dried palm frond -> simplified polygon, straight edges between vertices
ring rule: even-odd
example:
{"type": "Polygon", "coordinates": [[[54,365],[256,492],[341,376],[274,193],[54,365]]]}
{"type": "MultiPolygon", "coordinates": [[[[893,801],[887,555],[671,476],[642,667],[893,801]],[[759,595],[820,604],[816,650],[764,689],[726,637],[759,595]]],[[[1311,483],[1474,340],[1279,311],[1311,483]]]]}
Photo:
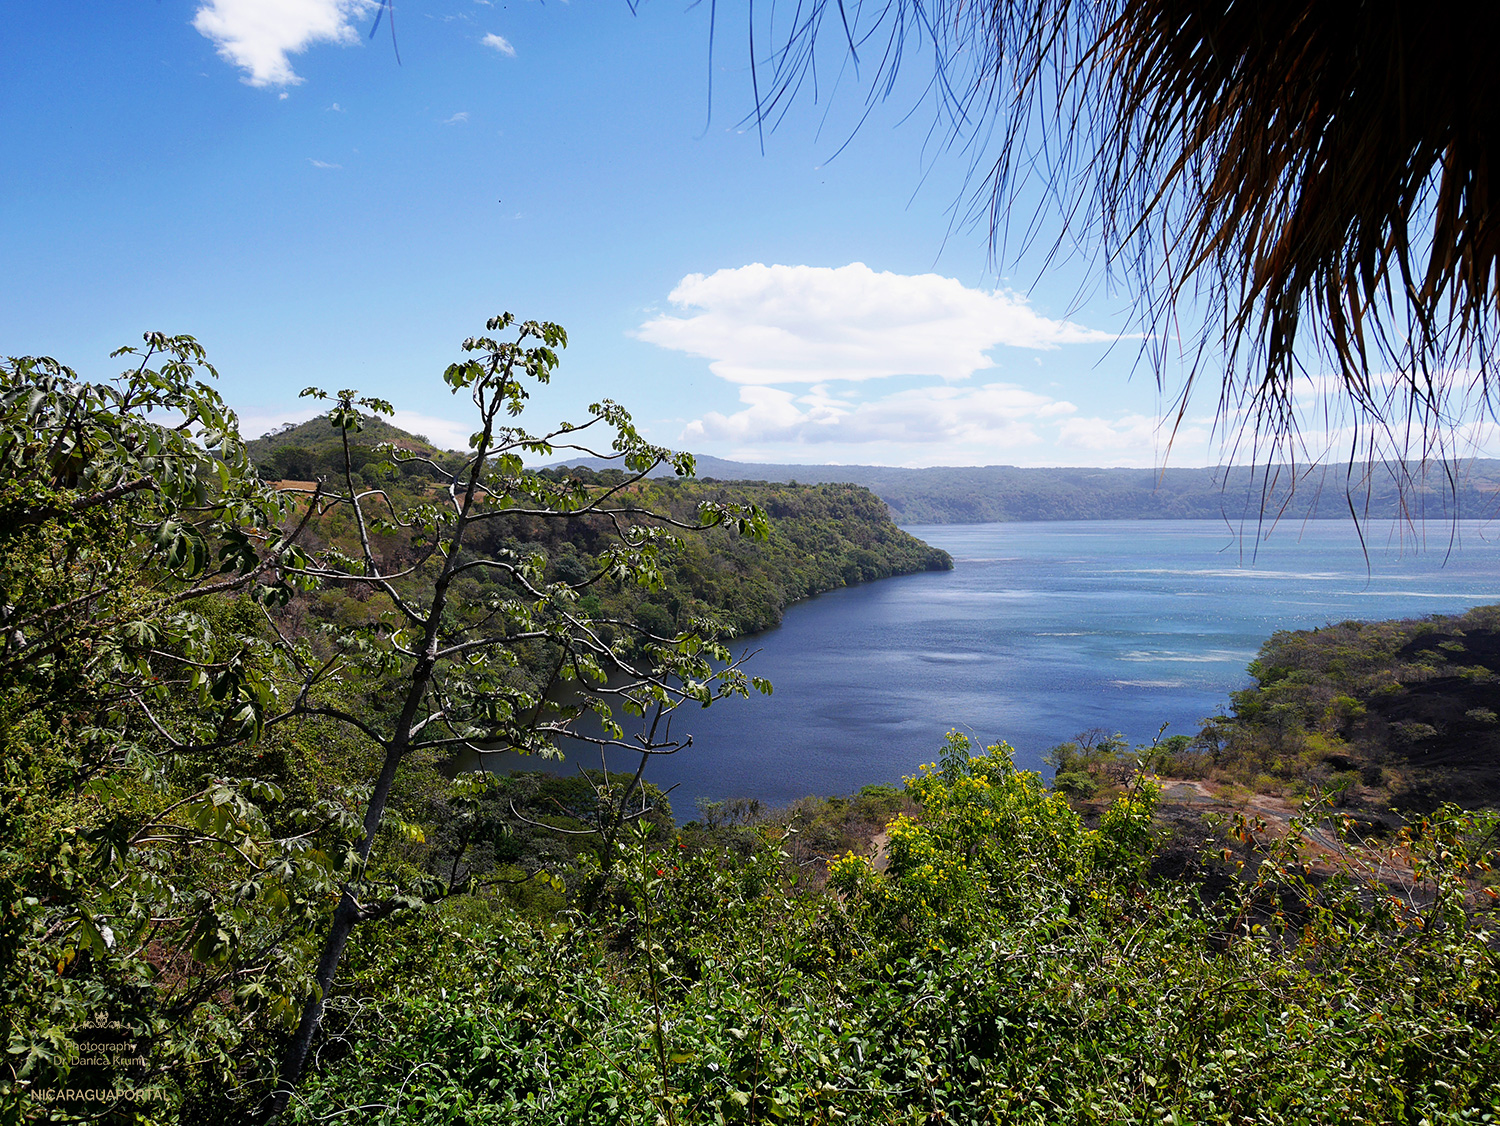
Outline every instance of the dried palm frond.
{"type": "MultiPolygon", "coordinates": [[[[841,50],[877,57],[871,98],[883,96],[915,47],[934,51],[936,93],[954,137],[984,157],[975,202],[1001,248],[1022,186],[1038,176],[1064,220],[1063,245],[1090,245],[1111,269],[1129,271],[1145,323],[1147,356],[1161,375],[1180,316],[1203,326],[1187,341],[1188,384],[1211,369],[1221,378],[1220,420],[1248,419],[1253,437],[1284,446],[1296,436],[1298,375],[1330,375],[1370,451],[1391,437],[1399,457],[1445,455],[1463,423],[1494,414],[1490,347],[1500,310],[1500,179],[1491,175],[1490,147],[1500,142],[1499,7],[1398,0],[986,0],[890,0],[875,5],[839,1],[841,50]]],[[[780,41],[764,105],[779,107],[805,75],[830,0],[805,0],[780,41]]]]}

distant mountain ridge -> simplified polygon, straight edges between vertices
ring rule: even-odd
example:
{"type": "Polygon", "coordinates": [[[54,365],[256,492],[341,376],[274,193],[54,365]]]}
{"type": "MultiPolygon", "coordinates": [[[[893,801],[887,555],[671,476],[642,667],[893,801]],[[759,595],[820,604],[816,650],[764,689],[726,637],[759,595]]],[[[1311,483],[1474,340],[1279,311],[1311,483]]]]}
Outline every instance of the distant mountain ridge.
{"type": "MultiPolygon", "coordinates": [[[[1163,470],[1085,467],[1029,468],[1010,466],[907,468],[869,465],[799,465],[735,462],[707,455],[696,456],[699,479],[814,484],[855,484],[869,489],[885,502],[896,522],[906,525],[1027,521],[1118,519],[1214,519],[1236,524],[1263,519],[1349,519],[1352,513],[1346,483],[1360,519],[1437,520],[1500,517],[1500,460],[1481,459],[1452,464],[1452,482],[1440,465],[1403,467],[1398,463],[1378,463],[1371,467],[1327,466],[1294,474],[1288,467],[1211,469],[1171,468],[1163,470]]],[[[309,479],[342,462],[338,436],[322,415],[294,427],[285,427],[247,443],[251,457],[267,477],[309,479]]],[[[430,454],[439,453],[429,442],[378,419],[368,419],[359,444],[389,441],[430,454]]],[[[557,463],[607,469],[613,463],[585,457],[557,463]]]]}
{"type": "MultiPolygon", "coordinates": [[[[859,484],[882,498],[899,524],[925,524],[1108,519],[1222,519],[1234,523],[1267,519],[1350,519],[1352,510],[1361,519],[1447,520],[1500,517],[1500,460],[1478,459],[1456,464],[1451,482],[1441,466],[1408,466],[1404,477],[1400,463],[1379,463],[1351,474],[1345,466],[1322,467],[1294,475],[1288,467],[1211,469],[1025,468],[1010,466],[907,468],[866,465],[795,465],[735,462],[699,454],[696,466],[700,479],[859,484]]],[[[598,467],[606,463],[585,459],[565,463],[598,467]]]]}

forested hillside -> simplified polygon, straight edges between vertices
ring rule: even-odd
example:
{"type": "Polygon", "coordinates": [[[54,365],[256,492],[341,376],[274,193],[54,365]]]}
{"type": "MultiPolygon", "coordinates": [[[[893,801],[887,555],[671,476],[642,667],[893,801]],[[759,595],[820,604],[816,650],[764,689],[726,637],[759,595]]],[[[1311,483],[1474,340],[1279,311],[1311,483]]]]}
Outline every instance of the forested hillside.
{"type": "MultiPolygon", "coordinates": [[[[1480,606],[1462,615],[1386,621],[1347,621],[1309,630],[1279,631],[1266,640],[1248,670],[1255,684],[1232,694],[1229,714],[1207,718],[1198,734],[1161,737],[1146,757],[1155,771],[1178,778],[1211,782],[1218,797],[1233,801],[1268,795],[1293,802],[1324,794],[1364,832],[1384,838],[1405,819],[1435,812],[1446,803],[1474,808],[1500,806],[1500,723],[1495,689],[1500,683],[1500,606],[1480,606]]],[[[1081,799],[1110,794],[1139,758],[1122,739],[1098,728],[1052,748],[1046,760],[1055,770],[1053,787],[1081,799]]]]}
{"type": "Polygon", "coordinates": [[[1249,670],[1256,684],[1234,695],[1232,713],[1208,728],[1213,757],[1250,777],[1263,773],[1279,779],[1299,777],[1344,789],[1343,804],[1377,813],[1392,805],[1425,813],[1448,801],[1472,806],[1500,804],[1500,696],[1500,606],[1485,606],[1461,615],[1397,621],[1345,622],[1311,630],[1277,632],[1264,645],[1249,670]]]}
{"type": "MultiPolygon", "coordinates": [[[[920,571],[952,569],[951,557],[896,528],[885,506],[868,489],[844,484],[780,484],[681,480],[673,477],[652,477],[629,486],[629,497],[644,510],[663,510],[688,523],[701,504],[737,501],[758,506],[770,519],[770,536],[763,542],[738,537],[720,526],[676,544],[662,561],[660,589],[599,585],[584,595],[585,608],[637,619],[660,632],[671,632],[695,616],[713,615],[733,637],[778,625],[787,605],[839,587],[920,571]]],[[[562,521],[551,517],[516,515],[490,521],[471,547],[480,555],[503,549],[542,555],[548,578],[579,579],[591,573],[615,526],[604,517],[562,521]]],[[[310,484],[319,478],[338,480],[342,477],[344,453],[340,439],[321,418],[248,443],[248,453],[262,477],[274,481],[287,478],[310,484]]],[[[424,467],[414,461],[386,467],[375,450],[383,442],[453,463],[461,460],[374,418],[350,445],[357,486],[386,488],[401,501],[412,501],[426,480],[424,467]]],[[[625,480],[621,469],[544,470],[546,479],[604,489],[625,480]]],[[[464,597],[477,597],[482,589],[476,582],[464,597]]]]}

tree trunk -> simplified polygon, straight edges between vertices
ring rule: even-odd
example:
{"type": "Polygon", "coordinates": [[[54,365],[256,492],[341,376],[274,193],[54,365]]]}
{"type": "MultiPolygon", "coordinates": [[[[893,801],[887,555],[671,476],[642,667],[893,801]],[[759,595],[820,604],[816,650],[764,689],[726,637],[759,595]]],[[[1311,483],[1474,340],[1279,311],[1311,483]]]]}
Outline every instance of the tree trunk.
{"type": "MultiPolygon", "coordinates": [[[[278,1084],[270,1106],[269,1120],[274,1122],[282,1115],[302,1074],[313,1039],[321,1022],[343,951],[354,928],[361,920],[360,908],[348,883],[346,884],[332,919],[315,974],[316,991],[304,1007],[297,1030],[284,1054],[278,1084]]],[[[404,754],[404,745],[388,747],[381,773],[367,809],[364,824],[365,832],[358,849],[361,873],[368,860],[398,766],[404,754]]]]}

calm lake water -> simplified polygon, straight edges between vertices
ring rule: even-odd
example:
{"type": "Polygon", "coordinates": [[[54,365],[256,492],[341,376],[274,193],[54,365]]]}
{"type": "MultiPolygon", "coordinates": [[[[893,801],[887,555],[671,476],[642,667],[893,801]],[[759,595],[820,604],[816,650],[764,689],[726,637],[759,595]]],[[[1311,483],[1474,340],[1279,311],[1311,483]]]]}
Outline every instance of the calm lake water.
{"type": "Polygon", "coordinates": [[[680,822],[694,817],[697,801],[743,796],[780,806],[809,794],[847,794],[871,782],[896,782],[932,758],[947,729],[958,727],[984,744],[1006,739],[1024,767],[1037,768],[1049,747],[1096,726],[1147,742],[1166,721],[1169,734],[1196,732],[1199,719],[1226,710],[1229,693],[1250,683],[1245,668],[1264,639],[1278,629],[1311,627],[1337,621],[1451,613],[1500,600],[1500,524],[1463,523],[1449,553],[1450,525],[1428,527],[1425,544],[1389,522],[1365,524],[1367,557],[1351,523],[1324,521],[1278,530],[1260,541],[1209,521],[1088,522],[915,526],[907,530],[954,555],[955,570],[902,577],[825,594],[788,610],[782,626],[736,646],[756,651],[747,668],[775,683],[775,695],[682,710],[676,724],[694,733],[693,747],[652,764],[646,778],[673,791],[670,799],[680,822]]]}

